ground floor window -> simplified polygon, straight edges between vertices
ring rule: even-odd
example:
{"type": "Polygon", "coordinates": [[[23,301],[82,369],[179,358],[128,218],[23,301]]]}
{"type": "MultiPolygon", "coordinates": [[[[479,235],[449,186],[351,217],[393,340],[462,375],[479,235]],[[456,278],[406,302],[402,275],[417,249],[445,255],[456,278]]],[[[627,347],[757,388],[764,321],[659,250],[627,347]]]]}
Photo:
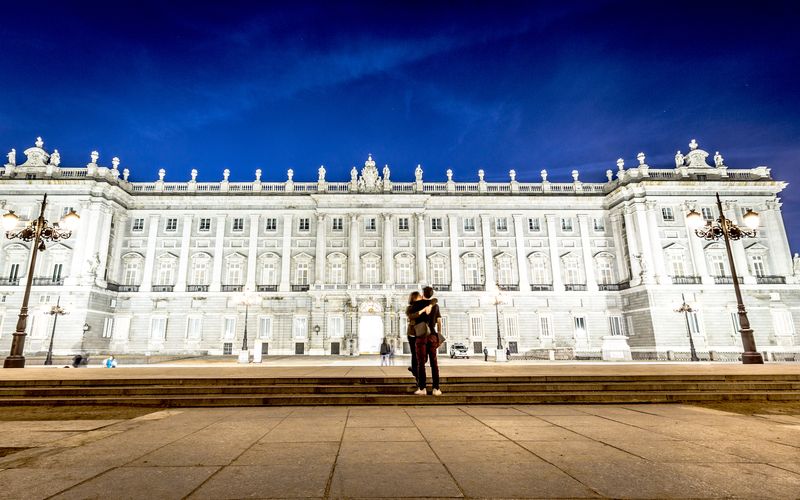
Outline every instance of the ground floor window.
{"type": "Polygon", "coordinates": [[[266,342],[265,342],[261,344],[261,352],[262,356],[270,354],[269,353],[269,344],[266,342]]]}
{"type": "Polygon", "coordinates": [[[510,342],[509,341],[508,346],[510,353],[515,354],[519,353],[518,352],[518,343],[516,342],[510,342]]]}
{"type": "Polygon", "coordinates": [[[482,342],[476,341],[477,342],[473,342],[473,349],[474,353],[479,354],[477,353],[482,353],[483,349],[483,347],[482,342]]]}
{"type": "Polygon", "coordinates": [[[303,355],[304,353],[304,343],[296,343],[295,346],[295,354],[298,355],[303,355]]]}
{"type": "Polygon", "coordinates": [[[331,355],[339,355],[340,353],[340,343],[338,342],[332,342],[331,345],[330,352],[331,350],[331,355]]]}
{"type": "Polygon", "coordinates": [[[232,353],[232,348],[233,344],[230,342],[225,342],[227,343],[223,343],[223,355],[231,355],[232,353]]]}

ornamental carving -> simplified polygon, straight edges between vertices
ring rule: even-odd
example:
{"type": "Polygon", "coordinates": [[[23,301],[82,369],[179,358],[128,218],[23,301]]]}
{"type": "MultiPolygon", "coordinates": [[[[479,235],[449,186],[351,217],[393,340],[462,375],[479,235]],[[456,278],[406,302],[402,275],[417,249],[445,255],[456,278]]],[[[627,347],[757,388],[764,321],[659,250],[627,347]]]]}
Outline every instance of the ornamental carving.
{"type": "MultiPolygon", "coordinates": [[[[375,162],[369,154],[367,161],[365,163],[358,181],[358,192],[381,192],[383,187],[383,182],[377,169],[375,162]]],[[[388,166],[383,170],[388,174],[388,166]]]]}

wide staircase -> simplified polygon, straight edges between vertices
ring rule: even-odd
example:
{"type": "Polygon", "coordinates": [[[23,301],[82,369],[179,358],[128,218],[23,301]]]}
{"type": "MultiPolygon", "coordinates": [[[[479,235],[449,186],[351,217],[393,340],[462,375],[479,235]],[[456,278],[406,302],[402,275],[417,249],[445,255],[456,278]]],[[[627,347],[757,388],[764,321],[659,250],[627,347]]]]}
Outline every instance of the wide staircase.
{"type": "Polygon", "coordinates": [[[132,377],[105,378],[99,375],[67,380],[0,380],[0,406],[25,405],[110,405],[170,407],[297,405],[436,405],[459,404],[652,403],[738,401],[800,401],[800,373],[728,374],[678,374],[636,375],[614,374],[525,376],[459,376],[443,377],[441,384],[444,394],[438,397],[414,396],[411,377],[374,376],[364,377],[182,377],[178,378],[132,377]]]}

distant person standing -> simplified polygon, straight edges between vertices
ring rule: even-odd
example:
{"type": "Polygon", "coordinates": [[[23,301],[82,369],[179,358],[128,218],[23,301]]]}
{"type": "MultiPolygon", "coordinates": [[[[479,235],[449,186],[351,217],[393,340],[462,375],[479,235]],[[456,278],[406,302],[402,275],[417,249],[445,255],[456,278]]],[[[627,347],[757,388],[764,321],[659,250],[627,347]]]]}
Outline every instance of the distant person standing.
{"type": "Polygon", "coordinates": [[[385,337],[380,347],[381,366],[389,366],[389,358],[391,350],[385,337]]]}
{"type": "Polygon", "coordinates": [[[488,351],[487,347],[485,347],[483,348],[484,360],[486,362],[488,362],[488,351]]]}
{"type": "Polygon", "coordinates": [[[110,355],[109,357],[104,360],[103,365],[106,368],[116,368],[117,366],[117,362],[114,356],[110,355]]]}

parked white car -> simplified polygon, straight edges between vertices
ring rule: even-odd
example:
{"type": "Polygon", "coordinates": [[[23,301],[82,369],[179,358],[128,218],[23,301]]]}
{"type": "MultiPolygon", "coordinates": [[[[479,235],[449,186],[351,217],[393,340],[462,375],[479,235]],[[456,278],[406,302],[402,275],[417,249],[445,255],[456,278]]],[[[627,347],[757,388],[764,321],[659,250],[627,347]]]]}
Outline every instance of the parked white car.
{"type": "Polygon", "coordinates": [[[468,349],[463,343],[452,343],[450,349],[450,358],[454,358],[458,357],[469,358],[468,349]]]}

